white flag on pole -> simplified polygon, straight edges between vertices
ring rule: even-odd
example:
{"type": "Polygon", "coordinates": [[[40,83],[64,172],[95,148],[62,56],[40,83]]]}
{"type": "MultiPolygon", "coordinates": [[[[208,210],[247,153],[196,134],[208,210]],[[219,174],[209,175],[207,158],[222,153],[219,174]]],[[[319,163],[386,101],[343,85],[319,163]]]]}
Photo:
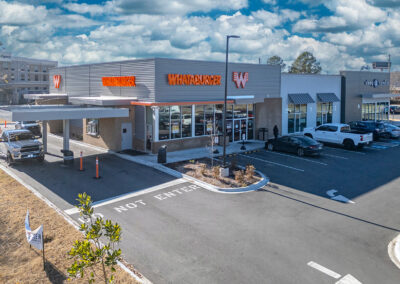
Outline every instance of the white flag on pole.
{"type": "Polygon", "coordinates": [[[43,248],[43,239],[42,241],[43,235],[43,225],[42,225],[35,230],[33,232],[30,227],[29,216],[29,210],[27,210],[27,214],[25,219],[25,223],[26,237],[29,244],[33,246],[39,250],[42,250],[43,248]]]}

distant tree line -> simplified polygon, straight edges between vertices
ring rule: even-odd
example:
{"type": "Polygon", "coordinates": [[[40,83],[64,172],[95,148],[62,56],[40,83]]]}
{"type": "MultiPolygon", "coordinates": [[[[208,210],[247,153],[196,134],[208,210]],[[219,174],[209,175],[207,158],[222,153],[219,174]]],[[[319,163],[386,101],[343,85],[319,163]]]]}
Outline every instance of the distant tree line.
{"type": "MultiPolygon", "coordinates": [[[[317,74],[321,73],[322,68],[321,68],[320,64],[311,52],[304,51],[306,52],[301,53],[295,60],[292,65],[288,67],[288,71],[289,73],[300,74],[317,74]]],[[[283,61],[283,59],[277,55],[272,56],[267,59],[267,64],[274,65],[280,65],[283,72],[284,68],[285,70],[286,65],[283,61]]]]}

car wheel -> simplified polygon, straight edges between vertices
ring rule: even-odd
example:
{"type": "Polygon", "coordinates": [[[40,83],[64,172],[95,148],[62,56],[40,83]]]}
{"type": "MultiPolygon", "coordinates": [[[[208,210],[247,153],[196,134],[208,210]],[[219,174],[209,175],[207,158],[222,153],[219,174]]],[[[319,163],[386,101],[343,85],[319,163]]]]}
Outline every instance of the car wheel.
{"type": "Polygon", "coordinates": [[[7,163],[9,166],[13,164],[13,162],[14,162],[12,157],[10,153],[8,151],[7,156],[6,160],[7,162],[7,163]]]}
{"type": "Polygon", "coordinates": [[[44,155],[42,156],[40,156],[37,158],[38,162],[43,163],[44,161],[44,157],[45,159],[44,155]]]}
{"type": "Polygon", "coordinates": [[[345,140],[344,143],[343,142],[345,148],[350,150],[354,149],[354,142],[350,140],[345,140]]]}
{"type": "Polygon", "coordinates": [[[300,157],[304,156],[304,149],[302,148],[298,148],[297,151],[297,155],[300,157]]]}
{"type": "Polygon", "coordinates": [[[267,147],[268,151],[273,151],[274,149],[274,147],[272,143],[269,143],[267,147]]]}

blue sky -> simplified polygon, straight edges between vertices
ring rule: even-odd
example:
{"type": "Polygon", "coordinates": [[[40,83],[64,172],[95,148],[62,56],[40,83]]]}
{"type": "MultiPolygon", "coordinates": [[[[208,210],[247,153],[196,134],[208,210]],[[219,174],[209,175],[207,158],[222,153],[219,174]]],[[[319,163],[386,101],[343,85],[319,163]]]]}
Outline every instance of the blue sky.
{"type": "Polygon", "coordinates": [[[161,57],[223,61],[225,57],[225,35],[230,34],[237,34],[242,37],[231,42],[230,60],[236,62],[265,63],[270,56],[277,55],[283,58],[288,67],[302,51],[311,51],[322,65],[323,73],[334,74],[342,70],[359,70],[363,66],[373,62],[386,60],[388,54],[392,54],[393,70],[400,70],[400,60],[396,57],[399,53],[400,33],[400,0],[216,0],[124,0],[90,1],[32,0],[8,1],[0,0],[0,41],[5,49],[19,56],[57,60],[60,65],[69,65],[140,58],[161,57]]]}

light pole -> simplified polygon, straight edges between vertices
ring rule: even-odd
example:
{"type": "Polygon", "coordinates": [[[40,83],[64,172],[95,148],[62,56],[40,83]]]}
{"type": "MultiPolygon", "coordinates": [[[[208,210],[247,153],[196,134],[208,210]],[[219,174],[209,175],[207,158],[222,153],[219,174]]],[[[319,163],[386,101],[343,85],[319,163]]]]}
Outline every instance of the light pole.
{"type": "Polygon", "coordinates": [[[226,38],[226,57],[225,76],[225,87],[224,104],[223,123],[223,166],[225,169],[226,165],[226,118],[227,100],[227,85],[228,77],[227,79],[228,73],[228,63],[229,43],[229,39],[232,38],[240,38],[239,36],[235,35],[227,35],[226,38]]]}

